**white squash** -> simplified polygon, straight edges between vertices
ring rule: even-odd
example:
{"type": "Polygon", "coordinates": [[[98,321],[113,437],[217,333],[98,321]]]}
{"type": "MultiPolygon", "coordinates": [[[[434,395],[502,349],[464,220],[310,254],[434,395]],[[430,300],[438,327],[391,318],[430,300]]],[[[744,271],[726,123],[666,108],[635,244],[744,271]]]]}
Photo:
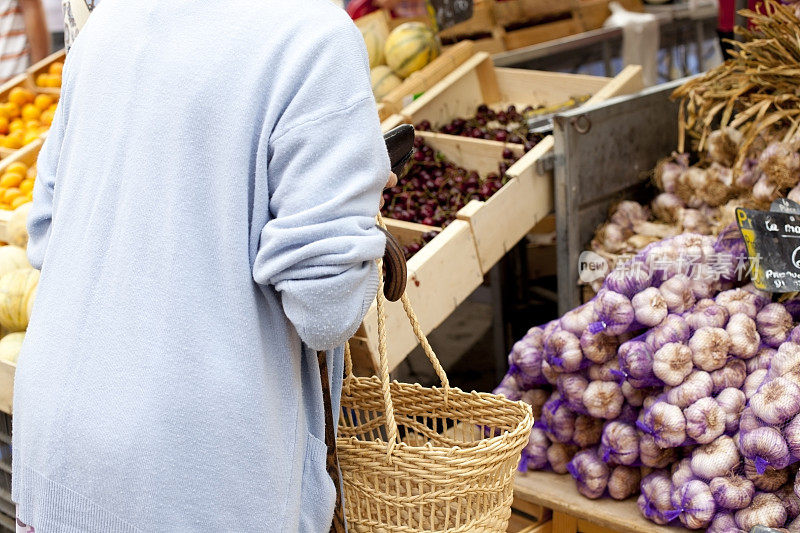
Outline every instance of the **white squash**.
{"type": "Polygon", "coordinates": [[[31,268],[13,271],[0,277],[0,324],[10,332],[23,331],[28,327],[28,310],[29,302],[33,299],[39,278],[40,271],[31,268]]]}
{"type": "Polygon", "coordinates": [[[28,238],[27,227],[27,220],[31,204],[29,202],[20,206],[13,211],[7,225],[7,238],[9,243],[23,248],[27,247],[28,238]]]}
{"type": "Polygon", "coordinates": [[[0,276],[15,270],[32,268],[27,259],[26,251],[21,247],[13,245],[7,245],[5,246],[0,246],[0,276]]]}
{"type": "Polygon", "coordinates": [[[17,364],[19,354],[25,337],[25,332],[15,332],[7,335],[0,339],[0,360],[2,360],[15,365],[17,364]]]}

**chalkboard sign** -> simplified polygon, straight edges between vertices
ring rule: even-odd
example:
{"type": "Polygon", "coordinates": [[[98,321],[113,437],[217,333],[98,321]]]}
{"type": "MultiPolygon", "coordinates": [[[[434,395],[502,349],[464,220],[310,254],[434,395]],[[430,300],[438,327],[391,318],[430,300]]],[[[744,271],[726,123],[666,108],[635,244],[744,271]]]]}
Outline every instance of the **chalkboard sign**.
{"type": "Polygon", "coordinates": [[[428,6],[436,23],[437,31],[443,30],[470,19],[473,15],[473,0],[428,0],[428,6]]]}
{"type": "Polygon", "coordinates": [[[773,204],[774,211],[768,212],[737,208],[736,212],[737,222],[745,242],[750,262],[750,271],[753,284],[760,290],[776,293],[796,292],[800,291],[800,213],[800,205],[785,199],[777,205],[773,204]]]}

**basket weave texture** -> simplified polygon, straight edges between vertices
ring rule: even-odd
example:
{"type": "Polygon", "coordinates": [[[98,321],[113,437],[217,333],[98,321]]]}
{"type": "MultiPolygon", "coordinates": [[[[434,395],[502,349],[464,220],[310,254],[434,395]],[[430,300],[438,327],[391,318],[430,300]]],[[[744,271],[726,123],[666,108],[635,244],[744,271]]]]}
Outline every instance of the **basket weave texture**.
{"type": "Polygon", "coordinates": [[[413,328],[442,383],[442,387],[427,388],[417,384],[389,382],[384,317],[383,284],[381,280],[377,298],[380,359],[377,378],[353,376],[349,350],[346,350],[346,375],[343,387],[337,445],[344,490],[345,508],[349,530],[357,533],[506,532],[511,511],[514,475],[522,450],[528,441],[533,422],[530,406],[488,393],[466,392],[450,387],[446,375],[426,339],[405,294],[402,301],[413,328]]]}

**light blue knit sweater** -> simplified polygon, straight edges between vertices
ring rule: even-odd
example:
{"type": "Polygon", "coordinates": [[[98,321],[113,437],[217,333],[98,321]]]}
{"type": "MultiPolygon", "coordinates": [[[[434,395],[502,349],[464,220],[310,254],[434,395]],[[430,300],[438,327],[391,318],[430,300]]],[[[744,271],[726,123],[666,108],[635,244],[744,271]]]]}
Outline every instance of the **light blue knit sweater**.
{"type": "MultiPolygon", "coordinates": [[[[22,520],[42,532],[325,532],[330,526],[335,492],[326,472],[321,389],[314,350],[339,348],[355,331],[377,289],[375,262],[386,243],[374,224],[381,189],[390,170],[370,89],[368,61],[362,38],[345,13],[327,0],[103,0],[78,38],[67,59],[61,105],[40,157],[29,227],[29,259],[43,271],[16,378],[13,447],[13,493],[22,520]]],[[[342,350],[332,356],[334,397],[341,391],[342,350]]]]}

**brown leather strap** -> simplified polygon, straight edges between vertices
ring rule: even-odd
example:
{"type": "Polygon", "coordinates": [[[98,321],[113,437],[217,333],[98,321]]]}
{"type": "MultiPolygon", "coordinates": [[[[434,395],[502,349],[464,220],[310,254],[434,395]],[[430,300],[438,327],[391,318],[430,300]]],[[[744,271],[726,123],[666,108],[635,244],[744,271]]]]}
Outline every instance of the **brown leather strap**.
{"type": "Polygon", "coordinates": [[[379,227],[386,236],[386,247],[383,260],[385,269],[384,295],[388,301],[392,302],[399,301],[406,289],[407,277],[407,267],[405,257],[401,247],[395,238],[386,229],[379,227]]]}
{"type": "Polygon", "coordinates": [[[333,481],[336,491],[336,502],[333,520],[330,533],[346,533],[343,503],[341,499],[341,481],[339,473],[338,457],[336,447],[335,429],[333,418],[330,385],[327,363],[327,356],[325,351],[319,351],[318,358],[323,397],[325,415],[325,441],[327,448],[326,468],[328,473],[333,481]]]}

